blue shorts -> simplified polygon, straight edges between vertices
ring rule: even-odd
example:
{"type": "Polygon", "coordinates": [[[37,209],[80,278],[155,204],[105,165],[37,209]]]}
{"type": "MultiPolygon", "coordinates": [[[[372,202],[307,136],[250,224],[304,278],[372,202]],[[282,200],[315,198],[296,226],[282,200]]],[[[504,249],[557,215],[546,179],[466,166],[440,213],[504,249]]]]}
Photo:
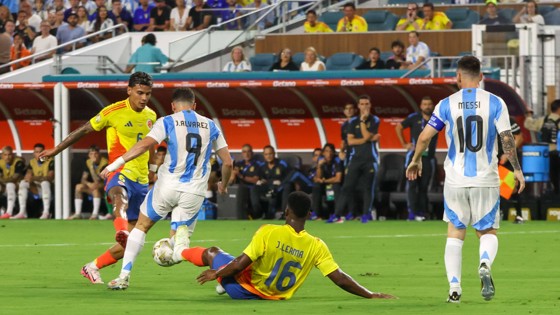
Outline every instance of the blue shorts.
{"type": "MultiPolygon", "coordinates": [[[[112,187],[119,186],[125,188],[127,191],[128,197],[127,220],[132,221],[138,220],[140,210],[140,206],[144,200],[148,190],[148,184],[141,184],[137,182],[131,180],[122,174],[116,171],[106,182],[105,191],[108,193],[112,187]]],[[[109,196],[108,198],[109,202],[111,202],[109,196]]]]}
{"type": "MultiPolygon", "coordinates": [[[[220,283],[225,290],[228,295],[233,299],[245,299],[243,300],[252,299],[261,299],[261,297],[255,294],[250,292],[244,288],[236,281],[235,277],[226,277],[221,279],[220,283]]],[[[221,253],[214,257],[211,268],[217,270],[221,267],[227,264],[236,258],[227,253],[221,253]]]]}

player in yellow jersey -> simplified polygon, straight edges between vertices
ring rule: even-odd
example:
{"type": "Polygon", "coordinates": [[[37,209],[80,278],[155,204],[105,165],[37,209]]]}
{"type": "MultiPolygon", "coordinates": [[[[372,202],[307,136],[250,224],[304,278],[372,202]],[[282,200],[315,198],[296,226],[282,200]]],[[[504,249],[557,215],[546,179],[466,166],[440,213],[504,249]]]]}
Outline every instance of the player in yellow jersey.
{"type": "MultiPolygon", "coordinates": [[[[154,111],[147,107],[152,91],[152,79],[149,74],[142,72],[136,72],[130,76],[127,91],[129,98],[106,107],[97,115],[72,133],[54,148],[43,152],[39,158],[52,158],[90,132],[106,129],[109,158],[109,164],[123,154],[144,137],[151,129],[156,119],[156,115],[154,111]]],[[[99,273],[99,269],[114,264],[123,257],[129,231],[134,227],[139,214],[139,208],[147,192],[149,171],[148,164],[153,149],[128,162],[114,173],[106,182],[106,190],[108,197],[113,205],[114,225],[117,232],[116,237],[117,243],[104,253],[83,267],[81,273],[93,283],[103,283],[99,273]]],[[[151,175],[157,167],[150,165],[151,175]]]]}
{"type": "Polygon", "coordinates": [[[322,240],[307,233],[304,229],[305,222],[310,212],[311,200],[309,196],[302,192],[292,192],[288,198],[288,205],[285,212],[286,218],[286,225],[263,225],[254,235],[251,242],[246,248],[241,255],[235,258],[216,247],[205,248],[195,247],[183,250],[182,258],[198,266],[211,266],[211,269],[206,270],[198,276],[197,281],[202,284],[217,279],[225,291],[232,299],[260,299],[279,300],[290,299],[305,280],[313,267],[317,268],[334,283],[347,292],[366,298],[373,298],[390,299],[395,297],[391,295],[382,293],[375,293],[362,286],[341,270],[334,260],[327,246],[322,240]]]}
{"type": "Polygon", "coordinates": [[[7,208],[5,213],[1,214],[0,219],[10,219],[12,216],[16,201],[17,187],[18,184],[25,174],[25,161],[20,157],[14,155],[13,148],[9,146],[2,147],[0,163],[0,194],[4,193],[7,198],[7,208]]]}
{"type": "Polygon", "coordinates": [[[316,33],[333,32],[328,25],[323,22],[319,21],[317,21],[317,15],[315,10],[309,10],[306,14],[306,21],[304,24],[304,32],[307,33],[316,33]]]}
{"type": "Polygon", "coordinates": [[[337,25],[336,32],[368,32],[368,25],[365,19],[360,16],[355,14],[356,8],[353,3],[346,3],[343,9],[344,17],[340,19],[337,25]]]}
{"type": "Polygon", "coordinates": [[[54,161],[52,160],[43,162],[38,159],[40,153],[45,150],[45,146],[41,143],[35,144],[33,153],[34,158],[30,160],[26,173],[23,179],[20,181],[18,194],[20,209],[18,214],[13,217],[15,218],[22,219],[27,217],[27,203],[29,190],[35,195],[41,195],[43,203],[43,212],[39,219],[48,219],[50,216],[50,206],[52,199],[51,186],[54,179],[54,161]]]}

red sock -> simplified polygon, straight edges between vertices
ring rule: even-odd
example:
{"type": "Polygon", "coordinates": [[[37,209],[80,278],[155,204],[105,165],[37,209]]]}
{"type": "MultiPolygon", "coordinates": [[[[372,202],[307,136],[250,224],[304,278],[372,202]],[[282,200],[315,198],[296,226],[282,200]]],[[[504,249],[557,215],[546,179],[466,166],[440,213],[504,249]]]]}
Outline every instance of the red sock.
{"type": "Polygon", "coordinates": [[[192,247],[194,248],[189,248],[182,251],[181,255],[185,260],[190,262],[197,266],[201,267],[206,265],[203,261],[202,257],[204,252],[207,249],[203,247],[192,247]]]}
{"type": "Polygon", "coordinates": [[[110,265],[115,264],[118,260],[113,257],[110,253],[108,249],[107,251],[98,257],[94,260],[94,264],[100,269],[110,265]]]}
{"type": "Polygon", "coordinates": [[[114,219],[113,223],[116,231],[127,230],[128,230],[128,221],[125,219],[121,217],[118,217],[114,219]]]}

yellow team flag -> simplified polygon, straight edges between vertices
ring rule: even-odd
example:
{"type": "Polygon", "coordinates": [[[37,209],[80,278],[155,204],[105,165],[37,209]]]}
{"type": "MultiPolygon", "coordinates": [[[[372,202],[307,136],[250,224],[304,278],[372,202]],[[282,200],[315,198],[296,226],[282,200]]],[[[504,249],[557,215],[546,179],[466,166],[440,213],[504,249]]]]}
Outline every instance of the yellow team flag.
{"type": "Polygon", "coordinates": [[[515,180],[514,173],[505,167],[501,165],[498,165],[498,168],[500,180],[500,195],[507,200],[509,200],[515,188],[516,184],[515,180]]]}

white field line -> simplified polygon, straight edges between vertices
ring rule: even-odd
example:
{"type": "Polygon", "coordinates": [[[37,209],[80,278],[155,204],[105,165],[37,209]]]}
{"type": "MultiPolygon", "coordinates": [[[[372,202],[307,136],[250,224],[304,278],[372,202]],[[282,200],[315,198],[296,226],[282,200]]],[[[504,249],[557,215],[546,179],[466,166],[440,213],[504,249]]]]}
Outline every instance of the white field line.
{"type": "MultiPolygon", "coordinates": [[[[435,233],[433,234],[403,234],[381,235],[370,235],[348,236],[339,235],[327,238],[342,239],[376,238],[406,238],[429,237],[445,237],[446,233],[435,233]]],[[[43,244],[0,244],[0,248],[11,247],[60,247],[83,246],[105,246],[114,245],[115,243],[102,242],[104,243],[65,243],[43,244]]],[[[548,231],[521,231],[503,232],[499,232],[498,236],[505,235],[516,235],[539,234],[555,234],[560,233],[560,230],[550,230],[548,231]]],[[[194,243],[219,242],[223,242],[227,241],[231,242],[244,241],[246,242],[250,239],[244,238],[243,239],[205,240],[190,240],[194,243]]],[[[156,243],[153,241],[147,241],[146,244],[151,244],[156,243]]]]}

